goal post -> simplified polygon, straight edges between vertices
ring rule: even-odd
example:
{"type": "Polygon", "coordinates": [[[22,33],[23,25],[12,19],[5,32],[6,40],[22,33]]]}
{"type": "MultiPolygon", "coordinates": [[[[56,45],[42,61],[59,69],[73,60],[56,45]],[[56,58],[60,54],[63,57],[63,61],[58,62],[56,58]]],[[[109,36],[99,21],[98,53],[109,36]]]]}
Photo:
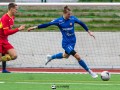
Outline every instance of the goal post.
{"type": "MultiPolygon", "coordinates": [[[[88,33],[83,30],[79,25],[75,24],[75,29],[76,33],[77,41],[75,49],[85,61],[92,68],[114,68],[112,69],[120,68],[120,30],[119,32],[120,24],[119,26],[120,16],[118,12],[119,10],[120,12],[120,3],[68,3],[16,3],[21,6],[19,6],[18,14],[16,15],[15,26],[16,27],[22,24],[26,24],[26,29],[31,26],[37,25],[42,23],[49,22],[54,19],[61,16],[62,10],[65,5],[67,5],[72,9],[73,13],[73,15],[77,16],[77,17],[88,25],[89,29],[93,32],[96,37],[95,41],[92,37],[91,38],[88,34],[88,33]]],[[[18,54],[18,58],[14,61],[11,61],[7,63],[9,68],[10,67],[29,67],[34,68],[32,67],[55,68],[81,68],[78,63],[76,59],[71,56],[67,59],[63,59],[59,60],[59,59],[54,60],[47,65],[45,65],[46,60],[46,56],[47,54],[51,54],[52,55],[61,52],[65,52],[62,48],[61,43],[62,37],[58,27],[50,26],[50,27],[33,31],[31,32],[27,32],[26,30],[23,32],[19,32],[13,35],[9,36],[9,40],[15,48],[18,54]]],[[[3,13],[5,13],[7,3],[0,3],[0,12],[1,10],[0,15],[1,17],[3,13]]]]}

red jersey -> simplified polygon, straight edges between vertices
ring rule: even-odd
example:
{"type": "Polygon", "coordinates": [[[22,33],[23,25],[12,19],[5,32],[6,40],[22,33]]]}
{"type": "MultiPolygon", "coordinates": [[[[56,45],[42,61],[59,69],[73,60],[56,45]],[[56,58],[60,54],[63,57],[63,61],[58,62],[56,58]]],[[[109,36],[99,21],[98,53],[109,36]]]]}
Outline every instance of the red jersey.
{"type": "Polygon", "coordinates": [[[15,16],[11,17],[7,14],[4,14],[0,20],[0,40],[7,40],[9,35],[13,34],[17,32],[18,32],[18,28],[17,28],[13,30],[11,30],[14,24],[14,21],[15,17],[13,17],[15,16]]]}

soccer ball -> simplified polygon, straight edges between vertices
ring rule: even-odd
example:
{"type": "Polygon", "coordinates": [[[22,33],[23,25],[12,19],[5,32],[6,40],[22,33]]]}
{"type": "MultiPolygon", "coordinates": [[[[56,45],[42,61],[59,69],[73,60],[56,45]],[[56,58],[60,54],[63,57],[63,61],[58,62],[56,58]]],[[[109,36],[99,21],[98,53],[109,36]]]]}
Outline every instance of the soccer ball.
{"type": "Polygon", "coordinates": [[[56,89],[56,85],[54,84],[51,86],[52,90],[55,90],[56,89]]]}
{"type": "Polygon", "coordinates": [[[108,81],[110,78],[110,73],[107,71],[103,71],[101,74],[101,79],[104,81],[108,81]]]}

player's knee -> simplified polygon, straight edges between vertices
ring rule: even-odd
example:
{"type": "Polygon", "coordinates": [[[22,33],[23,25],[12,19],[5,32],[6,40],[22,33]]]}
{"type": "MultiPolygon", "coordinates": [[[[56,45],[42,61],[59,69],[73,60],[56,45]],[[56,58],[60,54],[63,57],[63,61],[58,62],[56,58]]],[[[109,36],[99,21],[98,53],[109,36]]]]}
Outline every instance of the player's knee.
{"type": "Polygon", "coordinates": [[[65,54],[64,53],[63,58],[67,58],[65,59],[69,58],[69,55],[65,54]]]}
{"type": "Polygon", "coordinates": [[[76,53],[74,56],[78,61],[81,60],[80,56],[76,53]]]}
{"type": "Polygon", "coordinates": [[[64,57],[67,59],[69,58],[69,55],[64,57]]]}
{"type": "Polygon", "coordinates": [[[63,56],[63,58],[67,58],[65,59],[69,58],[69,56],[65,56],[67,55],[63,56]]]}

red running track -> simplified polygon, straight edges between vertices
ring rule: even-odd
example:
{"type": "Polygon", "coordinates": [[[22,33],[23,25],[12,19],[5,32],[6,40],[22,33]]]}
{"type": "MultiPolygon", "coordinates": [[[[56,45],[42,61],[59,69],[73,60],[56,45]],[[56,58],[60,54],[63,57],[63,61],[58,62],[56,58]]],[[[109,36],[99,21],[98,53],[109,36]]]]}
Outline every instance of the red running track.
{"type": "MultiPolygon", "coordinates": [[[[82,69],[75,69],[61,68],[8,68],[6,69],[12,72],[34,72],[32,73],[36,72],[39,73],[37,72],[42,73],[48,73],[46,72],[50,73],[48,72],[53,73],[85,73],[86,71],[82,69]]],[[[91,69],[95,72],[98,72],[99,73],[103,71],[108,71],[112,73],[120,73],[120,69],[91,69]]],[[[0,69],[1,71],[1,67],[0,69]]]]}

